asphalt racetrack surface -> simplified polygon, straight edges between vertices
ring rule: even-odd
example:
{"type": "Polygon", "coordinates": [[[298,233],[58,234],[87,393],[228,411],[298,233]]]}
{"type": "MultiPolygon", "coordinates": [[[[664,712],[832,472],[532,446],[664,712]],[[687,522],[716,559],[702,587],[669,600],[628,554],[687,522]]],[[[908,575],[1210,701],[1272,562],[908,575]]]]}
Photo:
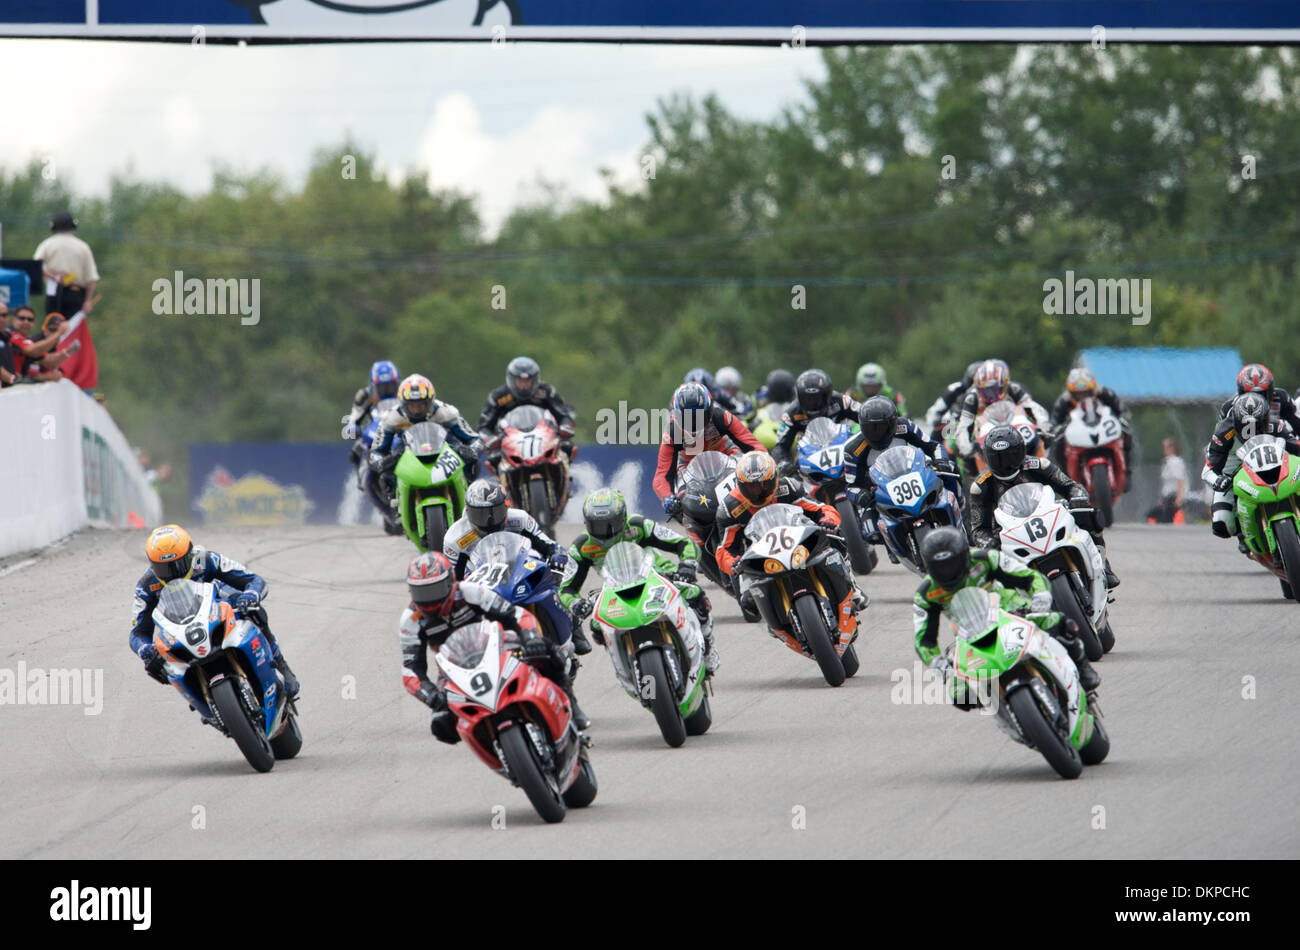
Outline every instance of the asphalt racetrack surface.
{"type": "Polygon", "coordinates": [[[887,562],[861,583],[872,599],[858,643],[862,671],[839,689],[826,686],[816,666],[742,620],[737,606],[711,586],[721,653],[710,732],[672,750],[663,743],[651,715],[619,689],[601,648],[585,658],[577,696],[592,719],[598,798],[557,825],[543,825],[521,791],[490,771],[465,747],[438,744],[428,732],[429,713],[402,688],[396,624],[406,600],[404,575],[412,546],[364,527],[201,531],[196,540],[261,572],[269,584],[268,615],[301,681],[302,754],[264,774],[253,773],[232,742],[199,721],[174,690],[149,680],[126,643],[133,589],[143,567],[143,532],[84,532],[0,577],[4,622],[0,669],[102,668],[102,712],[89,716],[80,706],[0,705],[0,857],[442,858],[601,857],[1086,857],[1297,858],[1300,854],[1300,718],[1295,713],[1292,659],[1300,636],[1300,605],[1281,598],[1278,581],[1201,527],[1125,526],[1107,532],[1112,560],[1123,581],[1112,609],[1118,646],[1099,664],[1101,706],[1113,745],[1109,759],[1072,782],[1059,779],[1039,754],[1012,742],[989,718],[941,705],[893,702],[912,685],[912,574],[887,562]]]}

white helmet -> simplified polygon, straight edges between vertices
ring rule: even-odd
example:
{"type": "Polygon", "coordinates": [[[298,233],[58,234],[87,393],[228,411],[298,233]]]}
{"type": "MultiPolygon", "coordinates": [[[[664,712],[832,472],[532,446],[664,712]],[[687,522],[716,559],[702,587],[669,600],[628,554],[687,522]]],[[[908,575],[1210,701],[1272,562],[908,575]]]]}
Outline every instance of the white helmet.
{"type": "Polygon", "coordinates": [[[742,388],[743,378],[739,370],[732,366],[724,366],[715,373],[715,385],[720,389],[730,393],[737,392],[742,388]]]}

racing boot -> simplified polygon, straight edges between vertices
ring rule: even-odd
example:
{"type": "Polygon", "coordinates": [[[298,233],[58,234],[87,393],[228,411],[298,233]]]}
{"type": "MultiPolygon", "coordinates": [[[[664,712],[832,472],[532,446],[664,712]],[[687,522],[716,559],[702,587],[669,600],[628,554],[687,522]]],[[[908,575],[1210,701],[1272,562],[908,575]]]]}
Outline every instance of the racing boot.
{"type": "Polygon", "coordinates": [[[583,631],[581,623],[573,623],[571,630],[571,638],[573,645],[573,652],[579,656],[591,653],[592,649],[592,645],[583,631]]]}
{"type": "Polygon", "coordinates": [[[291,699],[296,699],[299,693],[300,685],[295,675],[287,663],[282,654],[277,653],[274,663],[276,669],[283,675],[286,691],[291,699]]]}
{"type": "Polygon", "coordinates": [[[1067,618],[1066,622],[1068,637],[1060,637],[1060,641],[1066,648],[1075,664],[1080,676],[1080,684],[1086,693],[1092,693],[1099,687],[1101,679],[1087,658],[1082,641],[1077,635],[1077,625],[1067,618]]]}

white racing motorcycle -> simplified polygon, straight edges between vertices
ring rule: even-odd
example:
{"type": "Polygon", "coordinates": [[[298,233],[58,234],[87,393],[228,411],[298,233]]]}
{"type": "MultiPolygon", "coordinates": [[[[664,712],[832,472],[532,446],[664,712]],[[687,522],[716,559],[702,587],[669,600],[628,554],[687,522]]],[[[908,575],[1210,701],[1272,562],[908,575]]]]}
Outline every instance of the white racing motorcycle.
{"type": "Polygon", "coordinates": [[[1021,484],[1013,487],[1002,497],[994,514],[1001,531],[1001,550],[1023,560],[1049,579],[1055,608],[1077,624],[1080,637],[1089,660],[1097,660],[1114,646],[1115,638],[1109,620],[1104,558],[1089,533],[1078,525],[1075,519],[1082,511],[1072,512],[1048,487],[1038,484],[1021,484]]]}

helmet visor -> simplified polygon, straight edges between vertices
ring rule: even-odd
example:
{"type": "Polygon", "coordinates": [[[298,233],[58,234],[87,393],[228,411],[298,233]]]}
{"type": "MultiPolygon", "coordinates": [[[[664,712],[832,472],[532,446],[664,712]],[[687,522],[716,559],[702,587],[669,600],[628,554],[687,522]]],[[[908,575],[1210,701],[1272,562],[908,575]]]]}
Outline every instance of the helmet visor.
{"type": "Polygon", "coordinates": [[[430,406],[428,400],[422,399],[405,401],[403,407],[408,419],[417,420],[422,420],[428,416],[430,406]]]}
{"type": "Polygon", "coordinates": [[[626,519],[622,513],[613,511],[590,515],[584,520],[588,534],[599,540],[607,540],[613,537],[621,530],[626,519]]]}
{"type": "Polygon", "coordinates": [[[193,554],[192,550],[184,555],[171,561],[161,562],[151,562],[152,571],[157,579],[165,583],[180,578],[188,576],[191,569],[193,554]]]}
{"type": "Polygon", "coordinates": [[[799,406],[807,413],[821,412],[826,409],[828,402],[828,397],[826,393],[819,391],[801,391],[798,395],[799,406]]]}
{"type": "Polygon", "coordinates": [[[467,508],[467,515],[470,522],[480,534],[488,534],[501,530],[505,525],[507,514],[507,508],[503,503],[499,505],[467,508]]]}
{"type": "Polygon", "coordinates": [[[376,397],[380,399],[395,397],[399,387],[399,383],[396,379],[389,381],[382,381],[375,384],[374,389],[376,397]]]}
{"type": "Polygon", "coordinates": [[[453,572],[447,571],[444,576],[438,579],[418,584],[409,582],[408,586],[412,602],[421,607],[427,608],[439,605],[452,593],[455,583],[453,572]]]}
{"type": "Polygon", "coordinates": [[[742,495],[752,504],[758,505],[764,503],[774,492],[776,481],[774,476],[756,481],[740,481],[738,485],[742,495]]]}

